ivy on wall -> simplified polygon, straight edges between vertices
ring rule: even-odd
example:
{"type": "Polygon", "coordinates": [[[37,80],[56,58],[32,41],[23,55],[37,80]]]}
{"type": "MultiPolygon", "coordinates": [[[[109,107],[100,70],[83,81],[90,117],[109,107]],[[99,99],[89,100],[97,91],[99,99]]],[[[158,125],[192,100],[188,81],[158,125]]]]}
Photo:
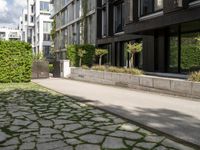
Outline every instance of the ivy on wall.
{"type": "Polygon", "coordinates": [[[83,14],[81,20],[81,28],[82,32],[81,30],[82,35],[82,39],[84,44],[88,43],[87,33],[88,31],[87,19],[88,7],[88,0],[82,0],[82,8],[83,14]]]}
{"type": "Polygon", "coordinates": [[[16,41],[0,41],[0,83],[4,83],[17,82],[15,83],[22,82],[29,82],[31,79],[31,75],[32,69],[31,71],[32,65],[32,48],[30,44],[24,42],[16,41]]]}

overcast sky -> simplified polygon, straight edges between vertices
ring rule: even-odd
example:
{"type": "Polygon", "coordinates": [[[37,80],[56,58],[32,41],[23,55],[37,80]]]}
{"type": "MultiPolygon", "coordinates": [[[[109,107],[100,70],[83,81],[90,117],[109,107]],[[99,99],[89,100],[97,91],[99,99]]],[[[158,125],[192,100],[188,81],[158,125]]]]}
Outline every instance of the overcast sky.
{"type": "Polygon", "coordinates": [[[0,0],[0,26],[17,27],[19,20],[19,18],[22,13],[23,7],[24,9],[26,5],[26,1],[28,0],[0,0]]]}

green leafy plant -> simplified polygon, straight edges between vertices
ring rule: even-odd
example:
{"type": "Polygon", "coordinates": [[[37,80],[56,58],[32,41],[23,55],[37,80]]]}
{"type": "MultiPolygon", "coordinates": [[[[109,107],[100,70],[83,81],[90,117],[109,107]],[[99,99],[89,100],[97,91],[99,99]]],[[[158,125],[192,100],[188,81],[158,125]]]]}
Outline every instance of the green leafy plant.
{"type": "Polygon", "coordinates": [[[80,66],[79,62],[80,64],[80,59],[79,59],[80,57],[78,55],[78,50],[81,49],[85,50],[86,54],[83,56],[82,61],[82,65],[92,66],[94,58],[95,52],[95,47],[92,45],[86,44],[80,45],[76,45],[77,44],[73,45],[68,45],[66,49],[67,49],[66,58],[69,59],[72,66],[78,67],[80,66]]]}
{"type": "Polygon", "coordinates": [[[82,65],[82,69],[88,70],[90,68],[86,65],[82,65]]]}
{"type": "Polygon", "coordinates": [[[135,75],[143,75],[144,74],[143,71],[135,68],[122,68],[116,67],[110,66],[112,67],[100,66],[94,66],[90,69],[98,71],[106,71],[116,73],[123,73],[135,75]]]}
{"type": "Polygon", "coordinates": [[[54,68],[53,64],[49,64],[48,68],[49,66],[49,72],[52,73],[53,73],[54,68]]]}
{"type": "Polygon", "coordinates": [[[33,60],[35,61],[44,60],[44,56],[42,52],[40,52],[36,54],[33,54],[33,60]]]}
{"type": "Polygon", "coordinates": [[[28,82],[31,80],[32,66],[33,59],[32,54],[32,48],[30,44],[24,42],[16,41],[0,41],[0,83],[21,82],[28,82]]]}
{"type": "Polygon", "coordinates": [[[129,64],[130,68],[134,67],[134,59],[135,53],[141,52],[142,50],[142,43],[133,43],[135,44],[128,43],[127,45],[127,49],[126,47],[127,52],[131,55],[129,62],[129,64]]]}
{"type": "Polygon", "coordinates": [[[106,71],[106,67],[104,66],[100,66],[96,65],[98,66],[94,66],[90,69],[94,70],[99,71],[106,71]]]}
{"type": "Polygon", "coordinates": [[[102,63],[102,58],[103,56],[108,54],[108,50],[106,49],[97,49],[95,50],[95,54],[98,58],[99,56],[99,64],[101,67],[102,63]]]}
{"type": "Polygon", "coordinates": [[[193,72],[190,74],[188,79],[191,81],[200,82],[200,71],[195,71],[197,72],[193,72]]]}
{"type": "Polygon", "coordinates": [[[82,59],[86,53],[86,51],[81,48],[79,49],[78,49],[79,63],[79,67],[83,66],[82,65],[82,59]]]}

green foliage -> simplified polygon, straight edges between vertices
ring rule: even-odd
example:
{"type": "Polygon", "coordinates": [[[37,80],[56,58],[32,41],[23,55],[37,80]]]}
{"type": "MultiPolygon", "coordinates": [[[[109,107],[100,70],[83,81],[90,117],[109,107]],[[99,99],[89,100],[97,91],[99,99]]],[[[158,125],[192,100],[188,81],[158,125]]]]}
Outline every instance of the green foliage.
{"type": "Polygon", "coordinates": [[[53,64],[49,64],[48,68],[49,66],[49,72],[52,73],[53,73],[54,68],[53,64]]]}
{"type": "Polygon", "coordinates": [[[130,65],[128,66],[133,67],[134,65],[133,62],[134,64],[134,59],[135,53],[141,52],[142,50],[142,43],[133,43],[135,44],[128,43],[127,46],[126,50],[131,56],[130,60],[129,61],[130,65]]]}
{"type": "Polygon", "coordinates": [[[80,49],[84,50],[86,54],[83,56],[82,61],[82,65],[92,66],[93,61],[95,53],[95,47],[92,45],[85,44],[83,45],[71,45],[67,46],[67,59],[69,59],[71,63],[72,66],[78,67],[80,62],[80,58],[78,54],[79,49],[80,49]]]}
{"type": "Polygon", "coordinates": [[[108,69],[104,66],[100,66],[96,65],[98,66],[94,66],[90,69],[94,70],[99,71],[106,71],[108,69]]]}
{"type": "Polygon", "coordinates": [[[54,19],[52,23],[51,37],[54,42],[56,35],[56,20],[54,19]]]}
{"type": "Polygon", "coordinates": [[[117,73],[123,73],[135,75],[140,75],[144,74],[143,71],[135,68],[124,68],[114,67],[110,66],[112,67],[98,66],[94,66],[90,69],[98,71],[105,71],[117,73]]]}
{"type": "Polygon", "coordinates": [[[32,48],[30,44],[18,41],[0,41],[0,83],[4,83],[17,82],[15,83],[22,82],[29,82],[31,79],[31,75],[32,69],[31,71],[32,65],[32,48]]]}
{"type": "Polygon", "coordinates": [[[82,68],[83,69],[89,70],[89,67],[87,65],[83,65],[82,68]]]}
{"type": "Polygon", "coordinates": [[[33,55],[33,60],[36,61],[40,60],[44,60],[44,56],[43,53],[39,52],[39,53],[33,55]]]}
{"type": "Polygon", "coordinates": [[[106,49],[97,49],[95,50],[95,54],[98,58],[99,56],[99,65],[102,65],[102,57],[107,54],[108,54],[108,50],[106,49]]]}
{"type": "Polygon", "coordinates": [[[80,23],[81,27],[82,39],[84,44],[88,43],[87,33],[88,31],[88,25],[86,24],[88,24],[87,20],[88,6],[88,0],[83,0],[82,3],[82,7],[83,13],[81,17],[81,25],[80,23]]]}
{"type": "Polygon", "coordinates": [[[190,74],[189,79],[191,81],[200,82],[200,71],[196,71],[198,72],[194,72],[190,74]]]}
{"type": "Polygon", "coordinates": [[[79,67],[83,66],[82,65],[82,59],[86,53],[86,51],[81,48],[79,49],[78,49],[79,63],[79,67]]]}

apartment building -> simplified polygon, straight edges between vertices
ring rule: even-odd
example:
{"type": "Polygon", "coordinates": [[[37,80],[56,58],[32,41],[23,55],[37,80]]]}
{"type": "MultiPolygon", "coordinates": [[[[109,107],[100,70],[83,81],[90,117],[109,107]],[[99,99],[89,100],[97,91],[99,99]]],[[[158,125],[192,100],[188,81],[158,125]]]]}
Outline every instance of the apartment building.
{"type": "Polygon", "coordinates": [[[31,43],[33,49],[33,53],[36,54],[42,53],[47,59],[50,57],[51,44],[51,40],[50,35],[52,27],[52,19],[50,19],[50,11],[51,9],[50,0],[27,0],[27,6],[26,10],[23,11],[23,14],[20,19],[21,25],[21,30],[24,36],[23,36],[22,40],[31,43]]]}
{"type": "Polygon", "coordinates": [[[95,44],[96,42],[96,0],[51,0],[51,2],[54,6],[52,12],[52,18],[55,19],[56,25],[56,35],[54,43],[54,47],[56,52],[56,55],[57,59],[65,59],[66,55],[66,46],[70,44],[95,44]]]}
{"type": "Polygon", "coordinates": [[[0,40],[20,40],[21,36],[20,35],[20,31],[19,30],[14,28],[0,27],[0,40]]]}

